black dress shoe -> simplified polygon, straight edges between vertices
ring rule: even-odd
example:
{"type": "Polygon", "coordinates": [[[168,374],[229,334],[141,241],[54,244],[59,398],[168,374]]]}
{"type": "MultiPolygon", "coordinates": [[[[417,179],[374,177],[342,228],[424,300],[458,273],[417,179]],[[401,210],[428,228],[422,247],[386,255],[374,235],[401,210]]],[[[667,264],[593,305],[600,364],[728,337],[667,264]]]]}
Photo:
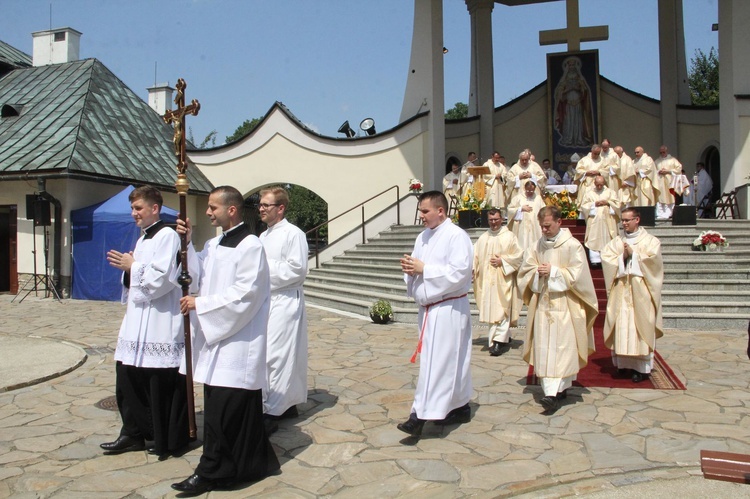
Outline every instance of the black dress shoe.
{"type": "Polygon", "coordinates": [[[471,416],[471,410],[468,403],[456,409],[451,410],[443,420],[435,421],[435,424],[440,425],[444,425],[461,424],[470,422],[471,416]]]}
{"type": "Polygon", "coordinates": [[[298,417],[299,415],[296,405],[294,405],[290,407],[278,418],[283,419],[289,419],[298,417]]]}
{"type": "Polygon", "coordinates": [[[639,383],[643,381],[649,377],[649,374],[637,372],[638,371],[634,371],[631,379],[633,383],[639,383]]]}
{"type": "Polygon", "coordinates": [[[555,412],[560,406],[560,402],[556,396],[544,396],[540,401],[541,405],[544,407],[545,411],[551,414],[555,412]]]}
{"type": "Polygon", "coordinates": [[[145,449],[145,442],[143,438],[137,437],[132,437],[124,435],[120,435],[114,442],[103,443],[99,446],[104,450],[110,452],[116,452],[118,453],[134,451],[140,451],[145,449]]]}
{"type": "Polygon", "coordinates": [[[556,397],[558,401],[563,400],[565,400],[567,397],[567,389],[566,389],[557,394],[556,397]]]}
{"type": "Polygon", "coordinates": [[[408,434],[416,437],[420,436],[425,423],[425,420],[418,419],[415,413],[412,413],[407,421],[398,424],[397,429],[408,434]]]}
{"type": "Polygon", "coordinates": [[[511,341],[505,342],[493,342],[492,346],[489,348],[489,352],[492,357],[501,355],[510,349],[511,341]]]}
{"type": "Polygon", "coordinates": [[[623,379],[627,378],[631,376],[631,371],[632,370],[628,369],[617,368],[613,376],[615,378],[619,379],[623,379]]]}
{"type": "Polygon", "coordinates": [[[171,488],[182,493],[193,495],[198,495],[213,490],[215,486],[215,482],[213,480],[202,477],[198,474],[194,474],[181,482],[172,484],[171,488]]]}
{"type": "Polygon", "coordinates": [[[265,429],[267,435],[269,436],[279,430],[279,425],[277,419],[274,417],[264,417],[263,422],[265,429]]]}

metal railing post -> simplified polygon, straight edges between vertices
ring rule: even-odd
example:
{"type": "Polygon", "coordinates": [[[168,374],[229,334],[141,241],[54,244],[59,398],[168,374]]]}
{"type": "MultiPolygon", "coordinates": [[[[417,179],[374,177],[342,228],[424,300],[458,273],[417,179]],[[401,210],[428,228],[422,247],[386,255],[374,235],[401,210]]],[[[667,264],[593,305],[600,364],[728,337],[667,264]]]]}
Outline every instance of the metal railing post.
{"type": "Polygon", "coordinates": [[[364,204],[361,208],[362,229],[362,244],[366,244],[366,240],[365,219],[365,209],[364,204]]]}

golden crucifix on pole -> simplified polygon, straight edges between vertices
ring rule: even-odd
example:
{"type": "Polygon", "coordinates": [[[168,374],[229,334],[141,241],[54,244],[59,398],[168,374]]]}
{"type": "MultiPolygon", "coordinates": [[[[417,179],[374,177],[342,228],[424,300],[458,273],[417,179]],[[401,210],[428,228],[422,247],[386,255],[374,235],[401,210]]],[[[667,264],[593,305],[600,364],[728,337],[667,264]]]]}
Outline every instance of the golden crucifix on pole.
{"type": "MultiPolygon", "coordinates": [[[[172,123],[174,130],[173,142],[175,154],[177,158],[177,178],[175,186],[179,195],[180,205],[179,219],[185,222],[186,218],[186,200],[189,187],[189,182],[186,175],[188,164],[186,155],[185,116],[190,115],[196,116],[200,109],[200,103],[194,98],[189,106],[185,106],[184,92],[187,85],[181,77],[176,84],[177,94],[174,100],[177,109],[167,111],[162,119],[168,124],[172,123]]],[[[197,435],[195,416],[192,370],[191,328],[189,314],[183,317],[186,367],[187,401],[190,438],[195,439],[197,435]]],[[[181,248],[180,252],[182,271],[178,279],[184,297],[189,295],[189,287],[192,281],[188,269],[187,246],[187,234],[181,234],[181,248]]]]}

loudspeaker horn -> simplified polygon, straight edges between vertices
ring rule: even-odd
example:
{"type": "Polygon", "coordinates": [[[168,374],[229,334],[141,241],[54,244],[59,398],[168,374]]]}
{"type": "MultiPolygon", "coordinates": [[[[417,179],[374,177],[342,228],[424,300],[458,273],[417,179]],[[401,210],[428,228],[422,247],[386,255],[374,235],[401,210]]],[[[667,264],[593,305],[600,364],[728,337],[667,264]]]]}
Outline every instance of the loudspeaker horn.
{"type": "Polygon", "coordinates": [[[348,120],[342,124],[338,130],[338,133],[342,133],[344,134],[349,138],[353,138],[356,134],[356,133],[350,126],[348,120]]]}

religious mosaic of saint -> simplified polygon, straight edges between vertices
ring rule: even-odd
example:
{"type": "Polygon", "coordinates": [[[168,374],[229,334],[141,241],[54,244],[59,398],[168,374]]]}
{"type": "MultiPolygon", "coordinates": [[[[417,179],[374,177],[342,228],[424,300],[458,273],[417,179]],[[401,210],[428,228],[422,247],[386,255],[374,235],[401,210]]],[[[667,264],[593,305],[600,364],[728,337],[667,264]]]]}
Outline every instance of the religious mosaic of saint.
{"type": "Polygon", "coordinates": [[[579,57],[571,56],[562,61],[563,74],[555,89],[554,96],[554,126],[560,137],[558,141],[559,145],[569,147],[583,147],[592,145],[594,141],[594,125],[592,100],[590,87],[584,78],[581,72],[582,63],[579,57]]]}

